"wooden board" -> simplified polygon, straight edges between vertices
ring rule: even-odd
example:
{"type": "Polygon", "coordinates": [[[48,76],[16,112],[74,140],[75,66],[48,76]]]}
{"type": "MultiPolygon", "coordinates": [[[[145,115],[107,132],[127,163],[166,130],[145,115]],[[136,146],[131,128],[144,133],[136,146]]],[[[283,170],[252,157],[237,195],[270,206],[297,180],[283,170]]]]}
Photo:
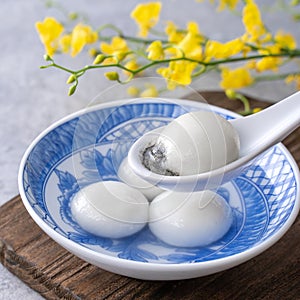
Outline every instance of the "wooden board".
{"type": "MultiPolygon", "coordinates": [[[[33,221],[25,209],[18,195],[0,208],[0,261],[6,268],[47,299],[186,299],[300,299],[300,220],[299,216],[293,225],[284,237],[264,253],[249,261],[237,267],[212,275],[200,278],[178,281],[142,281],[110,273],[86,263],[65,250],[43,233],[33,221]]],[[[236,111],[240,109],[240,105],[238,101],[225,100],[223,93],[217,93],[205,92],[204,96],[210,103],[236,111]]],[[[300,130],[297,130],[287,138],[284,142],[300,166],[300,130]]],[[[265,107],[267,103],[252,101],[253,106],[265,107]]]]}

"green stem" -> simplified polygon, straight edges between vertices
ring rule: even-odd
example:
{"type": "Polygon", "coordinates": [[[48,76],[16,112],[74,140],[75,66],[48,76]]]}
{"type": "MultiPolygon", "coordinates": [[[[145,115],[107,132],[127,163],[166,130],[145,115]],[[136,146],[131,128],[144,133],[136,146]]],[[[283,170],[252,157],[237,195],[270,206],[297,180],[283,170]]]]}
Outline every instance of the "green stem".
{"type": "Polygon", "coordinates": [[[123,33],[121,29],[120,29],[116,26],[112,24],[106,24],[100,27],[96,30],[100,36],[101,31],[104,31],[102,30],[109,28],[107,29],[111,29],[115,31],[119,36],[123,35],[123,33]]]}
{"type": "MultiPolygon", "coordinates": [[[[120,37],[124,39],[132,42],[146,44],[150,44],[155,41],[157,41],[157,39],[147,39],[136,37],[124,35],[120,35],[120,37]]],[[[168,40],[164,40],[160,39],[160,41],[164,44],[170,43],[169,42],[168,40]]]]}
{"type": "Polygon", "coordinates": [[[62,70],[69,73],[73,74],[77,77],[78,77],[77,74],[81,73],[86,67],[81,69],[77,71],[72,70],[57,64],[53,61],[52,63],[47,66],[43,66],[46,67],[54,67],[62,70]]]}
{"type": "Polygon", "coordinates": [[[290,73],[286,73],[270,75],[266,75],[256,76],[255,79],[256,82],[266,81],[281,80],[285,79],[287,76],[292,75],[300,75],[300,72],[294,72],[290,73]]]}
{"type": "Polygon", "coordinates": [[[300,49],[294,49],[296,50],[291,50],[288,52],[281,53],[277,54],[260,54],[256,55],[239,57],[228,59],[223,59],[217,60],[210,62],[201,62],[205,65],[218,65],[228,63],[232,63],[236,62],[245,61],[256,59],[260,59],[268,57],[286,57],[293,58],[299,56],[300,56],[300,49]]]}
{"type": "Polygon", "coordinates": [[[241,113],[245,114],[248,114],[251,110],[250,104],[248,100],[244,95],[237,93],[236,98],[242,102],[244,106],[244,111],[241,113]]]}
{"type": "MultiPolygon", "coordinates": [[[[121,34],[122,35],[117,35],[120,37],[130,42],[139,43],[145,45],[151,44],[153,42],[158,40],[156,39],[147,39],[130,36],[125,35],[121,34]]],[[[101,41],[110,42],[114,36],[99,36],[99,40],[101,41]]],[[[170,42],[167,40],[160,40],[163,44],[167,44],[170,42]]]]}
{"type": "Polygon", "coordinates": [[[167,38],[166,37],[166,36],[165,32],[163,32],[153,29],[155,28],[150,28],[149,31],[150,33],[159,37],[167,38]]]}
{"type": "MultiPolygon", "coordinates": [[[[246,57],[239,57],[228,59],[223,59],[207,62],[194,59],[182,56],[183,57],[164,59],[155,61],[151,61],[151,62],[135,70],[131,70],[123,66],[122,64],[118,63],[103,65],[88,65],[81,69],[76,71],[67,68],[57,64],[54,61],[50,64],[46,66],[42,66],[42,68],[47,68],[52,66],[60,69],[69,73],[76,74],[86,71],[90,69],[98,69],[108,67],[117,67],[124,70],[129,72],[135,75],[147,69],[159,64],[166,64],[171,62],[180,61],[187,61],[192,63],[196,63],[205,67],[214,66],[231,63],[255,59],[259,59],[267,57],[291,57],[300,56],[300,50],[296,49],[288,53],[279,54],[257,55],[250,56],[246,57]]],[[[261,78],[257,80],[262,80],[261,78]]]]}
{"type": "MultiPolygon", "coordinates": [[[[112,24],[105,24],[97,29],[98,34],[99,36],[99,40],[106,41],[111,41],[111,39],[115,36],[101,36],[101,32],[106,29],[111,29],[116,32],[118,36],[128,41],[137,43],[146,44],[150,44],[158,39],[146,39],[133,36],[129,36],[124,34],[122,30],[116,26],[112,24]]],[[[165,44],[168,43],[168,40],[166,40],[160,39],[161,42],[165,44]]],[[[156,34],[157,35],[158,35],[157,31],[156,34]]]]}
{"type": "Polygon", "coordinates": [[[206,72],[208,68],[206,67],[208,66],[201,65],[200,69],[196,72],[192,74],[192,78],[198,77],[199,76],[206,72]]]}

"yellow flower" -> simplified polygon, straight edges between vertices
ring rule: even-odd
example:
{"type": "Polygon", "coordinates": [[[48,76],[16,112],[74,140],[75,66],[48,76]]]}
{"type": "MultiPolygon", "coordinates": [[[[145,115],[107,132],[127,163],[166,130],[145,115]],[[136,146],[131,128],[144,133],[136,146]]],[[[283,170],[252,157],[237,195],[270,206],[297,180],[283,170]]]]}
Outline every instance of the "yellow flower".
{"type": "Polygon", "coordinates": [[[236,7],[239,1],[240,0],[220,0],[219,6],[218,9],[220,11],[224,10],[226,8],[230,8],[228,9],[234,10],[236,7]]]}
{"type": "Polygon", "coordinates": [[[288,84],[293,83],[297,84],[296,85],[297,90],[300,90],[300,74],[292,74],[288,76],[287,77],[285,80],[285,82],[288,84]]]}
{"type": "MultiPolygon", "coordinates": [[[[91,27],[90,26],[79,23],[74,27],[72,32],[70,34],[66,34],[62,36],[59,40],[59,44],[61,49],[63,53],[67,53],[71,52],[71,56],[73,57],[80,53],[85,45],[93,43],[98,40],[98,35],[96,31],[93,31],[91,27]]],[[[95,54],[95,49],[94,52],[95,54]]]]}
{"type": "Polygon", "coordinates": [[[71,41],[72,39],[71,34],[67,34],[63,36],[62,36],[59,41],[59,44],[61,49],[63,53],[68,53],[70,49],[71,45],[71,41]]]}
{"type": "MultiPolygon", "coordinates": [[[[196,22],[189,22],[185,33],[181,32],[177,34],[172,43],[165,51],[170,57],[177,58],[184,57],[192,59],[198,60],[202,59],[202,45],[204,41],[204,37],[201,33],[196,22]]],[[[169,40],[171,40],[172,36],[169,36],[169,40]]]]}
{"type": "Polygon", "coordinates": [[[137,5],[133,11],[132,10],[131,16],[135,21],[138,25],[140,29],[139,35],[142,37],[146,37],[148,35],[149,29],[150,29],[156,25],[159,19],[160,12],[161,8],[161,3],[159,2],[148,2],[150,3],[139,4],[137,5]]]}
{"type": "Polygon", "coordinates": [[[203,42],[204,38],[201,34],[199,30],[197,22],[189,22],[187,25],[187,32],[185,33],[180,32],[180,33],[176,31],[176,27],[173,23],[169,23],[169,25],[166,31],[169,35],[169,41],[173,43],[167,48],[165,52],[174,58],[185,57],[197,60],[201,59],[202,55],[202,49],[201,42],[203,42]]]}
{"type": "Polygon", "coordinates": [[[157,40],[157,41],[152,42],[148,47],[146,51],[147,53],[148,51],[148,56],[147,56],[149,60],[160,60],[164,58],[164,50],[161,41],[157,40]]]}
{"type": "Polygon", "coordinates": [[[134,86],[131,86],[127,88],[127,91],[128,95],[132,96],[130,97],[134,97],[138,96],[139,92],[140,92],[138,88],[134,86]]]}
{"type": "Polygon", "coordinates": [[[177,45],[177,46],[169,50],[170,53],[174,52],[176,57],[181,57],[183,56],[191,59],[200,60],[202,57],[202,47],[201,43],[203,40],[203,38],[199,31],[198,26],[195,22],[189,22],[187,26],[187,33],[184,37],[177,45]]]}
{"type": "Polygon", "coordinates": [[[261,109],[263,108],[256,107],[255,106],[252,110],[252,113],[257,113],[263,110],[261,109]]]}
{"type": "Polygon", "coordinates": [[[190,21],[189,23],[188,21],[187,28],[188,33],[194,34],[195,35],[199,35],[201,34],[199,28],[198,24],[196,22],[192,21],[190,21]]]}
{"type": "MultiPolygon", "coordinates": [[[[130,60],[123,66],[129,70],[135,71],[136,70],[140,67],[135,59],[132,59],[130,60]]],[[[127,71],[125,71],[123,72],[127,75],[130,75],[131,73],[127,71]]]]}
{"type": "Polygon", "coordinates": [[[227,68],[223,68],[221,74],[222,79],[220,83],[221,87],[224,89],[237,89],[245,87],[251,85],[254,81],[250,73],[247,69],[240,67],[235,69],[231,70],[227,68]]]}
{"type": "Polygon", "coordinates": [[[41,41],[44,45],[47,54],[51,56],[53,55],[58,48],[58,39],[62,33],[64,29],[63,25],[51,17],[46,17],[43,22],[36,22],[36,28],[38,32],[41,41]]]}
{"type": "Polygon", "coordinates": [[[278,31],[275,36],[274,38],[275,42],[281,46],[283,48],[290,49],[292,50],[296,48],[297,44],[295,39],[292,35],[288,33],[284,33],[283,31],[278,31]]]}
{"type": "Polygon", "coordinates": [[[157,73],[159,74],[167,80],[168,84],[168,89],[173,89],[178,85],[188,85],[191,83],[192,79],[192,75],[193,71],[197,65],[196,63],[192,63],[187,61],[174,61],[170,62],[169,67],[163,68],[159,68],[157,69],[157,73]]]}
{"type": "Polygon", "coordinates": [[[149,97],[156,97],[160,94],[159,93],[155,85],[151,85],[149,84],[145,90],[141,92],[139,96],[142,97],[146,98],[149,97]]]}
{"type": "Polygon", "coordinates": [[[237,38],[232,40],[231,40],[225,43],[224,46],[225,54],[226,52],[231,56],[235,55],[245,50],[245,45],[241,38],[237,38]]]}
{"type": "Polygon", "coordinates": [[[98,53],[97,49],[95,48],[90,48],[88,51],[89,56],[94,57],[96,57],[98,53]]]}
{"type": "Polygon", "coordinates": [[[184,35],[182,32],[178,31],[176,26],[172,21],[168,21],[166,26],[165,28],[165,32],[168,36],[168,40],[170,43],[174,43],[176,44],[180,42],[183,39],[184,35]]]}
{"type": "Polygon", "coordinates": [[[205,50],[205,57],[208,61],[212,58],[221,59],[228,58],[237,54],[244,50],[244,43],[241,39],[237,38],[232,40],[225,43],[217,42],[219,41],[210,40],[207,42],[205,50]]]}
{"type": "MultiPolygon", "coordinates": [[[[280,57],[275,57],[269,56],[271,57],[265,57],[261,59],[256,62],[256,69],[258,72],[262,72],[268,70],[277,71],[282,62],[282,58],[280,57]]],[[[266,46],[264,50],[260,50],[259,53],[262,54],[266,55],[271,54],[279,54],[280,52],[280,45],[276,44],[274,45],[266,46]]]]}
{"type": "MultiPolygon", "coordinates": [[[[122,38],[117,36],[115,38],[114,36],[110,44],[106,43],[101,43],[100,48],[102,52],[108,55],[112,55],[116,57],[119,61],[123,59],[127,54],[130,50],[127,45],[126,41],[122,38]]],[[[116,62],[115,59],[106,59],[105,62],[108,63],[114,63],[116,62]]]]}
{"type": "Polygon", "coordinates": [[[191,59],[200,60],[202,57],[202,48],[200,42],[200,38],[197,36],[191,33],[188,33],[183,40],[179,43],[178,48],[182,51],[178,51],[178,55],[179,57],[182,56],[181,53],[184,53],[184,56],[191,59]]]}
{"type": "Polygon", "coordinates": [[[251,69],[256,69],[256,63],[258,63],[254,60],[251,60],[245,63],[245,68],[250,70],[251,69]]]}
{"type": "Polygon", "coordinates": [[[278,57],[266,57],[264,58],[263,58],[256,63],[256,70],[259,72],[263,72],[269,70],[274,71],[274,72],[278,71],[278,67],[281,65],[282,61],[282,59],[278,57]]]}
{"type": "Polygon", "coordinates": [[[133,60],[128,61],[125,65],[126,68],[130,70],[134,70],[133,71],[138,69],[139,67],[139,66],[135,59],[131,59],[133,60]]]}
{"type": "Polygon", "coordinates": [[[228,57],[228,52],[227,54],[224,48],[224,44],[221,43],[221,42],[213,40],[209,40],[206,44],[205,49],[205,59],[206,61],[210,61],[213,58],[219,59],[221,58],[228,57]]]}
{"type": "Polygon", "coordinates": [[[86,44],[90,44],[96,42],[98,37],[97,32],[92,30],[91,26],[85,25],[80,23],[75,26],[72,32],[71,37],[71,56],[73,57],[80,53],[83,48],[86,44]]]}
{"type": "Polygon", "coordinates": [[[267,31],[262,21],[260,11],[258,7],[254,1],[252,0],[247,0],[247,2],[243,10],[243,21],[246,31],[246,36],[250,36],[249,41],[252,42],[258,42],[263,36],[267,34],[267,31]]]}

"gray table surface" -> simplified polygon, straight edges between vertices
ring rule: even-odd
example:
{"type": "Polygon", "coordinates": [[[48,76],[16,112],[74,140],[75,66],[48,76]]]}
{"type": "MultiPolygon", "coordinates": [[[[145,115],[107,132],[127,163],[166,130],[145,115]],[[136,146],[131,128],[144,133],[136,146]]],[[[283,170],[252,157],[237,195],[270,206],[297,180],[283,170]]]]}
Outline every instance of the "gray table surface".
{"type": "MultiPolygon", "coordinates": [[[[43,64],[43,48],[39,40],[34,27],[34,23],[48,15],[63,16],[57,10],[47,9],[44,1],[38,0],[16,1],[0,0],[0,18],[2,22],[0,29],[0,57],[1,61],[0,70],[0,122],[1,126],[0,135],[0,206],[18,194],[17,177],[19,163],[24,152],[34,138],[42,131],[55,121],[66,115],[89,105],[96,95],[102,93],[104,99],[120,98],[125,97],[124,88],[111,88],[106,94],[102,92],[114,86],[104,78],[102,72],[90,73],[81,81],[78,92],[72,97],[67,97],[66,74],[57,70],[40,70],[39,66],[43,64]]],[[[228,12],[219,14],[216,19],[214,9],[209,3],[199,4],[194,1],[164,0],[163,5],[162,19],[175,21],[182,26],[189,20],[195,20],[199,22],[201,30],[214,39],[225,40],[232,38],[241,33],[241,24],[239,19],[228,12]]],[[[67,9],[84,12],[89,16],[92,24],[98,25],[108,23],[113,23],[131,33],[136,33],[136,27],[133,21],[127,16],[138,1],[129,1],[125,2],[121,0],[88,1],[61,1],[67,9]]],[[[41,299],[42,297],[28,287],[17,278],[0,265],[0,299],[41,299]]],[[[247,89],[246,93],[275,102],[292,93],[293,89],[280,83],[274,84],[262,84],[254,88],[247,89]]],[[[289,18],[275,9],[269,9],[275,1],[268,0],[260,2],[268,12],[265,19],[270,28],[276,29],[283,28],[292,32],[297,35],[299,44],[300,33],[289,18]]],[[[196,89],[217,90],[218,86],[215,75],[208,75],[193,84],[192,88],[196,89]]],[[[77,66],[86,65],[87,55],[79,55],[75,62],[62,58],[60,60],[77,66]]]]}

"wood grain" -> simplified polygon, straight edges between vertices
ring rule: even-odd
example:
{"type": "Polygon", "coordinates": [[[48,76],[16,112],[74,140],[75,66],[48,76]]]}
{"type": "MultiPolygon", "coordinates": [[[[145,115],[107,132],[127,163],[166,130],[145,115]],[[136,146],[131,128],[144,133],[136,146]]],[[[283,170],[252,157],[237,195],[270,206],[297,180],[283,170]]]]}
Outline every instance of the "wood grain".
{"type": "MultiPolygon", "coordinates": [[[[18,195],[0,208],[0,260],[3,265],[27,284],[47,299],[166,299],[294,299],[300,299],[300,216],[281,240],[262,254],[251,260],[241,265],[226,271],[200,278],[178,281],[165,281],[159,282],[138,280],[110,273],[93,266],[79,259],[62,248],[41,231],[31,218],[25,209],[18,195]]],[[[236,111],[241,109],[239,102],[226,100],[223,93],[207,92],[202,94],[210,103],[236,111]]],[[[296,130],[284,142],[296,160],[300,166],[300,130],[296,130]]],[[[267,103],[252,100],[252,105],[259,107],[267,107],[267,103]]]]}

